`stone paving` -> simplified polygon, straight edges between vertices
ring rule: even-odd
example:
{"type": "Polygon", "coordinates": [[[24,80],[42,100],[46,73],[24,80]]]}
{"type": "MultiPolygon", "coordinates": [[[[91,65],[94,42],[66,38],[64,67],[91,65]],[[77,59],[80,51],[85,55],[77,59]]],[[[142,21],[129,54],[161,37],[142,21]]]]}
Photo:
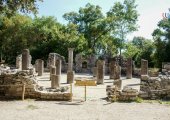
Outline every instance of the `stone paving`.
{"type": "MultiPolygon", "coordinates": [[[[87,100],[96,100],[105,99],[107,97],[106,94],[106,86],[109,85],[113,85],[113,80],[109,78],[111,76],[107,75],[104,77],[105,81],[104,79],[104,84],[99,85],[95,86],[87,86],[87,100]]],[[[120,78],[122,79],[122,85],[121,89],[123,89],[123,86],[127,86],[125,85],[131,86],[131,87],[136,89],[139,90],[140,88],[139,83],[140,85],[140,79],[134,78],[130,79],[126,79],[126,77],[124,77],[120,78]]],[[[74,86],[73,84],[73,100],[84,100],[84,86],[74,86]]],[[[38,84],[45,87],[49,88],[51,85],[51,81],[49,79],[49,75],[50,77],[49,73],[45,72],[43,76],[37,76],[38,84]]],[[[63,74],[62,72],[61,79],[61,86],[69,86],[69,84],[67,84],[67,74],[63,74]]],[[[75,77],[84,77],[88,78],[91,77],[92,79],[92,75],[88,74],[75,74],[75,77]]]]}

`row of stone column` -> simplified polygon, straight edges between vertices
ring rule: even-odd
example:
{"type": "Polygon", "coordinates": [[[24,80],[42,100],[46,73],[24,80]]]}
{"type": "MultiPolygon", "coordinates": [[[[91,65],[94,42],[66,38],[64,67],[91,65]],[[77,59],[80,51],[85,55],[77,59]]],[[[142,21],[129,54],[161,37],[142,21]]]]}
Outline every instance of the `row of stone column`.
{"type": "MultiPolygon", "coordinates": [[[[98,60],[97,63],[97,68],[96,66],[93,70],[94,74],[93,76],[97,76],[97,84],[103,84],[104,82],[105,66],[105,61],[103,60],[98,60]]],[[[121,68],[117,62],[115,61],[111,61],[110,64],[110,79],[116,79],[114,80],[119,79],[120,79],[121,75],[121,68]]],[[[132,77],[132,59],[130,58],[128,58],[127,63],[127,79],[131,79],[132,77]]]]}
{"type": "MultiPolygon", "coordinates": [[[[50,74],[51,86],[52,88],[56,88],[60,86],[61,72],[61,61],[62,60],[58,59],[55,58],[55,54],[53,53],[52,53],[48,56],[50,56],[50,64],[49,62],[50,66],[50,74]]],[[[68,57],[69,55],[68,60],[68,64],[67,79],[67,83],[69,84],[74,82],[74,74],[75,74],[73,70],[73,50],[75,49],[71,48],[68,48],[68,57]]]]}

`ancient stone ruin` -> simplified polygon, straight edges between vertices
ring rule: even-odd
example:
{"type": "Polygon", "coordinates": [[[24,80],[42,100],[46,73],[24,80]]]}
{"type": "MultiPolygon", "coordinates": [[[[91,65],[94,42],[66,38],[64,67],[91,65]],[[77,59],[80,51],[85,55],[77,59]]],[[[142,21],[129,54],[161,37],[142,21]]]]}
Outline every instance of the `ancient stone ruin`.
{"type": "Polygon", "coordinates": [[[35,64],[33,67],[31,64],[31,56],[28,49],[24,49],[26,50],[23,50],[22,55],[17,56],[16,61],[16,68],[18,69],[10,69],[10,67],[8,67],[1,65],[0,70],[0,97],[6,98],[21,99],[21,97],[24,93],[24,97],[27,98],[39,99],[46,100],[66,100],[66,101],[71,99],[72,95],[68,89],[70,88],[67,86],[64,87],[60,86],[61,68],[61,61],[60,59],[56,59],[53,61],[55,66],[51,66],[52,70],[51,69],[52,81],[55,84],[50,88],[46,88],[42,86],[38,85],[37,79],[36,76],[42,76],[44,71],[44,61],[40,59],[36,60],[35,64]]]}

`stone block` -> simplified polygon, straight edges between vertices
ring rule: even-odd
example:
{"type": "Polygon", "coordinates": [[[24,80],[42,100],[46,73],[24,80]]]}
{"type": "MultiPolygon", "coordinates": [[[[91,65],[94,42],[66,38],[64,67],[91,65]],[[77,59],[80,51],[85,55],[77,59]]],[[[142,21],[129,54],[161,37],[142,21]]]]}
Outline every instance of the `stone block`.
{"type": "Polygon", "coordinates": [[[73,71],[68,71],[67,74],[67,82],[68,84],[73,83],[74,83],[74,78],[75,72],[73,71]]]}
{"type": "Polygon", "coordinates": [[[141,80],[145,80],[145,81],[149,80],[149,76],[147,75],[141,75],[141,80]]]}

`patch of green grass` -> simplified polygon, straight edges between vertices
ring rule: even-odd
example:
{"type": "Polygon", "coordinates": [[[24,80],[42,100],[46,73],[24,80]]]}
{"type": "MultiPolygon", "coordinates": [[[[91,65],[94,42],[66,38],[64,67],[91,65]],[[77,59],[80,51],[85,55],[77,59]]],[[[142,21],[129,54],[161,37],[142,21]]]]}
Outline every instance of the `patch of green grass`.
{"type": "Polygon", "coordinates": [[[29,109],[33,110],[38,109],[38,107],[34,105],[29,105],[28,104],[27,109],[29,109]]]}
{"type": "Polygon", "coordinates": [[[158,103],[163,104],[170,105],[170,101],[168,101],[158,100],[158,103]]]}
{"type": "Polygon", "coordinates": [[[143,99],[139,97],[138,96],[135,100],[136,103],[142,103],[143,101],[143,99]]]}

